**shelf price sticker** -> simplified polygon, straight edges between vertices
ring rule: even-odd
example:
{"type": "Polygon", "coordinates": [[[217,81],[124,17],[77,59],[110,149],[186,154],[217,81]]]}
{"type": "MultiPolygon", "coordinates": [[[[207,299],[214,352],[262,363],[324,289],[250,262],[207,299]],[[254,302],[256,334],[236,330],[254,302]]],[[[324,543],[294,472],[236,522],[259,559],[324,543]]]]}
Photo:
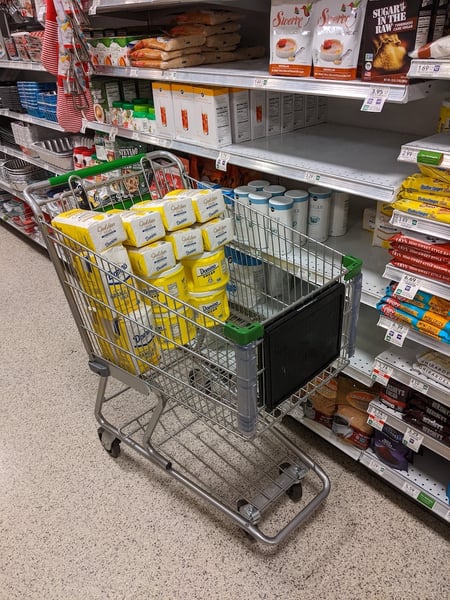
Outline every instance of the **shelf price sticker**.
{"type": "Polygon", "coordinates": [[[253,81],[253,87],[258,88],[264,88],[266,87],[268,83],[268,79],[264,78],[255,78],[253,81]]]}
{"type": "Polygon", "coordinates": [[[402,491],[413,498],[416,499],[418,498],[420,491],[417,489],[418,488],[407,481],[405,481],[402,487],[402,491]]]}
{"type": "Polygon", "coordinates": [[[216,160],[216,169],[223,171],[227,171],[227,166],[230,159],[230,154],[225,152],[219,152],[219,154],[216,160]]]}
{"type": "Polygon", "coordinates": [[[415,149],[405,146],[404,145],[401,149],[400,156],[399,154],[398,160],[407,162],[411,162],[416,163],[417,161],[419,150],[415,149]]]}
{"type": "Polygon", "coordinates": [[[435,166],[440,166],[443,160],[444,156],[442,152],[430,150],[419,150],[417,157],[417,162],[424,164],[435,166]]]}
{"type": "Polygon", "coordinates": [[[407,427],[407,428],[402,440],[403,445],[417,453],[423,441],[424,436],[417,431],[407,427]]]}
{"type": "Polygon", "coordinates": [[[393,344],[399,347],[402,347],[405,340],[408,332],[408,328],[398,323],[390,321],[387,327],[387,331],[384,340],[393,344]]]}
{"type": "Polygon", "coordinates": [[[429,390],[429,385],[417,379],[413,378],[411,378],[408,386],[424,394],[427,394],[429,390]]]}
{"type": "Polygon", "coordinates": [[[80,133],[84,134],[88,125],[88,120],[84,117],[82,117],[82,122],[81,126],[80,133]]]}
{"type": "Polygon", "coordinates": [[[420,224],[417,218],[414,217],[405,213],[400,213],[394,210],[394,212],[390,222],[394,225],[398,226],[399,228],[403,227],[411,229],[416,229],[420,224]]]}
{"type": "Polygon", "coordinates": [[[387,419],[387,415],[378,409],[374,408],[371,408],[368,419],[367,418],[367,423],[375,429],[379,431],[382,431],[384,425],[387,419]]]}
{"type": "Polygon", "coordinates": [[[111,127],[111,129],[109,131],[109,137],[110,141],[114,142],[118,133],[118,128],[116,127],[111,127]]]}
{"type": "Polygon", "coordinates": [[[362,105],[361,111],[366,112],[381,112],[383,108],[384,104],[387,99],[389,95],[389,88],[387,87],[384,88],[380,87],[371,88],[362,105]]]}
{"type": "Polygon", "coordinates": [[[320,181],[320,175],[312,172],[305,172],[304,180],[308,182],[316,182],[320,181]]]}
{"type": "Polygon", "coordinates": [[[394,295],[413,300],[422,285],[421,281],[416,277],[408,274],[404,274],[401,278],[394,292],[394,295]]]}
{"type": "Polygon", "coordinates": [[[371,459],[369,462],[368,467],[373,471],[381,475],[383,475],[386,470],[386,467],[378,461],[371,459]]]}
{"type": "Polygon", "coordinates": [[[93,0],[93,1],[90,7],[89,6],[88,14],[91,15],[96,15],[97,9],[98,5],[99,7],[100,1],[98,0],[93,0]]]}
{"type": "Polygon", "coordinates": [[[386,386],[392,376],[393,372],[393,368],[378,360],[375,360],[374,365],[372,370],[371,379],[374,381],[386,386]]]}

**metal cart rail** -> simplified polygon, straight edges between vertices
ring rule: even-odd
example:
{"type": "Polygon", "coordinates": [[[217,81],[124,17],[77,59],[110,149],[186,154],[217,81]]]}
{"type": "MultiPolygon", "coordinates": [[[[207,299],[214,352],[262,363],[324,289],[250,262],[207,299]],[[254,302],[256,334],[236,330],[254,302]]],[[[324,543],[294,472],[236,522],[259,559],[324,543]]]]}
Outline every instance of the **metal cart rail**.
{"type": "Polygon", "coordinates": [[[226,323],[175,294],[163,290],[70,237],[51,224],[57,214],[75,208],[109,210],[113,207],[127,209],[144,199],[159,198],[173,189],[203,187],[187,176],[180,159],[162,150],[59,176],[27,187],[25,196],[34,213],[87,352],[90,369],[99,376],[95,413],[101,445],[115,458],[119,455],[121,442],[135,450],[234,521],[256,540],[273,545],[280,543],[326,499],[331,485],[325,472],[283,433],[281,420],[347,366],[354,342],[360,290],[360,261],[341,254],[281,224],[246,205],[234,201],[231,213],[236,237],[226,247],[227,300],[231,314],[226,323]],[[115,293],[104,294],[105,285],[115,293]]]}

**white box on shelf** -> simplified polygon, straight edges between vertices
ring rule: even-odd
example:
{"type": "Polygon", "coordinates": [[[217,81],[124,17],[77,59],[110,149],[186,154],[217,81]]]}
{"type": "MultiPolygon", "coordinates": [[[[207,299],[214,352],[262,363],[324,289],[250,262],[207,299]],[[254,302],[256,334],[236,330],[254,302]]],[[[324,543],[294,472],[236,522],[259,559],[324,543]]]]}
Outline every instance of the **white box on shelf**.
{"type": "Polygon", "coordinates": [[[157,134],[162,137],[171,138],[175,137],[175,127],[173,107],[172,93],[170,84],[162,82],[152,82],[152,88],[156,121],[157,134]]]}
{"type": "Polygon", "coordinates": [[[255,89],[251,89],[250,94],[251,127],[251,139],[253,140],[266,136],[266,94],[265,90],[255,89]]]}
{"type": "Polygon", "coordinates": [[[281,133],[286,133],[294,131],[294,107],[295,95],[292,93],[281,93],[281,133]]]}
{"type": "Polygon", "coordinates": [[[250,94],[248,89],[234,88],[230,88],[229,91],[232,138],[232,143],[239,143],[251,140],[250,107],[250,94]]]}
{"type": "Polygon", "coordinates": [[[305,127],[305,96],[298,94],[294,94],[294,130],[300,129],[305,127]]]}
{"type": "Polygon", "coordinates": [[[222,87],[193,86],[194,114],[194,139],[203,145],[214,147],[222,147],[231,144],[232,140],[231,131],[230,108],[228,88],[222,87]]]}
{"type": "Polygon", "coordinates": [[[276,91],[266,91],[266,136],[280,135],[281,131],[281,93],[276,91]]]}
{"type": "Polygon", "coordinates": [[[175,135],[177,139],[195,140],[196,124],[196,118],[195,114],[196,110],[194,103],[194,89],[192,85],[184,84],[171,84],[172,93],[175,127],[175,135]]]}

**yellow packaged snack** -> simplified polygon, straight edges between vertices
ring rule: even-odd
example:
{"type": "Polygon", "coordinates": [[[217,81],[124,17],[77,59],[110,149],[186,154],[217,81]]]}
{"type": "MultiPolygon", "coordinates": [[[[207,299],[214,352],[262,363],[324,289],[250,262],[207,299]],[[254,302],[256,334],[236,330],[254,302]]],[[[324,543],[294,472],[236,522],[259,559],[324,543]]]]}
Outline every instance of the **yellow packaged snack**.
{"type": "Polygon", "coordinates": [[[403,212],[427,219],[433,220],[445,223],[450,225],[450,210],[445,208],[431,206],[431,205],[406,199],[398,199],[392,204],[393,208],[403,212]]]}
{"type": "Polygon", "coordinates": [[[399,196],[399,199],[413,200],[414,201],[428,204],[431,206],[435,206],[450,209],[450,198],[443,195],[433,194],[431,193],[402,190],[399,196]]]}
{"type": "Polygon", "coordinates": [[[423,192],[448,196],[450,196],[450,183],[444,183],[441,179],[427,176],[421,173],[416,173],[405,179],[402,184],[402,189],[411,192],[423,192]]]}

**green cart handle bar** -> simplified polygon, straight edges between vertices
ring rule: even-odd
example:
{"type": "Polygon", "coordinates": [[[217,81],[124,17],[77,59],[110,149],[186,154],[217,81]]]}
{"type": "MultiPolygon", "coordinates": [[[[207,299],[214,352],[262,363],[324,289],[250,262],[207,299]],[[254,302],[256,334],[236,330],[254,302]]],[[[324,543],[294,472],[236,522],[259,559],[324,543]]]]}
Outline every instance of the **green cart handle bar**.
{"type": "Polygon", "coordinates": [[[143,158],[148,155],[144,153],[142,153],[132,157],[128,157],[89,167],[73,171],[60,175],[49,178],[48,182],[52,186],[62,185],[68,183],[70,177],[75,176],[82,179],[98,175],[138,163],[143,158]]]}

